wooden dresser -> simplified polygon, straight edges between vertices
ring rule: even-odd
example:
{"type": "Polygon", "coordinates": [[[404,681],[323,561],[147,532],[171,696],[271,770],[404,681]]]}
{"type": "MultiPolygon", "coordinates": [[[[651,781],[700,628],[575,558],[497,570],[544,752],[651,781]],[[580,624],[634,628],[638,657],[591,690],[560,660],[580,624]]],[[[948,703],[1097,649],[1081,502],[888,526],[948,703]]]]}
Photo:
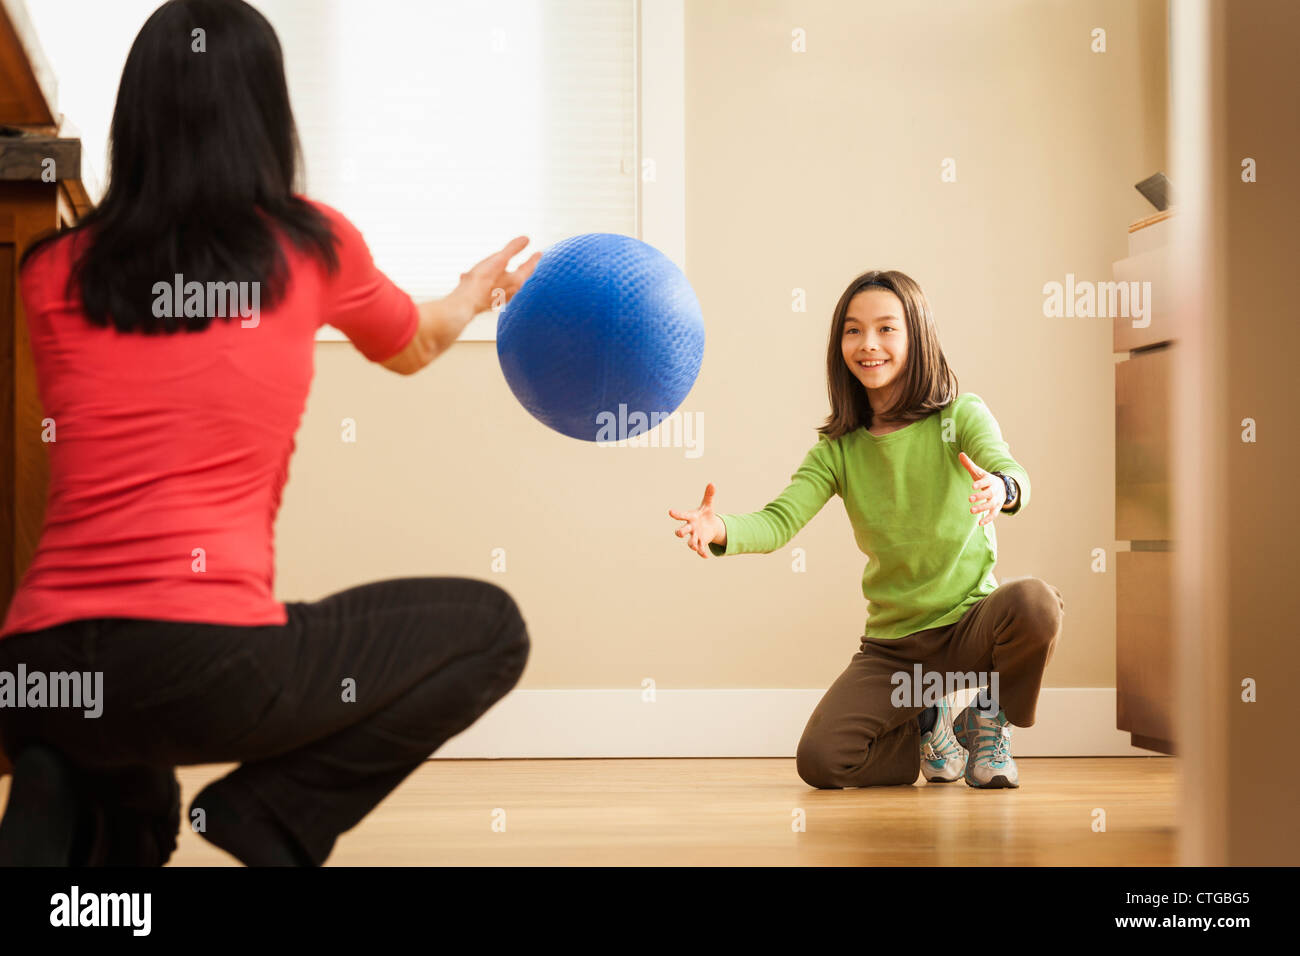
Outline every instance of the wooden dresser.
{"type": "Polygon", "coordinates": [[[1171,624],[1173,579],[1170,433],[1174,350],[1177,346],[1173,322],[1171,239],[1177,220],[1170,209],[1134,223],[1129,230],[1129,256],[1113,264],[1115,281],[1150,289],[1150,300],[1142,299],[1148,314],[1139,319],[1131,315],[1114,317],[1116,457],[1116,541],[1129,543],[1130,550],[1116,552],[1117,622],[1116,673],[1118,729],[1129,732],[1134,746],[1168,754],[1175,753],[1174,715],[1175,663],[1171,624]]]}

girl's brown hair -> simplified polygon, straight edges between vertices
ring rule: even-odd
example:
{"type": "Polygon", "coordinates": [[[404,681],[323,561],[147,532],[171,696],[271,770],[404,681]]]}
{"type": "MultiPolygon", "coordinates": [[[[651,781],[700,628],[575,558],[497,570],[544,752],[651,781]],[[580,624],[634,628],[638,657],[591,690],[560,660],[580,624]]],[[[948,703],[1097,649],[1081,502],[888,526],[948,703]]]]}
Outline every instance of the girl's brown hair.
{"type": "Polygon", "coordinates": [[[895,402],[881,413],[887,421],[914,422],[948,405],[958,394],[957,378],[949,366],[943,353],[930,307],[918,284],[904,273],[894,270],[873,270],[856,277],[843,292],[834,310],[827,350],[827,377],[831,414],[817,431],[833,440],[862,427],[870,427],[873,422],[873,412],[864,386],[851,372],[843,358],[842,343],[846,315],[851,299],[870,286],[883,287],[894,293],[903,303],[908,341],[908,354],[904,368],[899,373],[901,384],[895,402]]]}

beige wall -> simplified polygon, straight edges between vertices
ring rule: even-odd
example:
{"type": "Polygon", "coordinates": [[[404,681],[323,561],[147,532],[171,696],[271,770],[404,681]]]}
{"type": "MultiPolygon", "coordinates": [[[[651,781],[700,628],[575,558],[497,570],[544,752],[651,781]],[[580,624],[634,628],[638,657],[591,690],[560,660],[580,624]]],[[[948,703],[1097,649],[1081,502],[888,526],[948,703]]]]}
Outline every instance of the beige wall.
{"type": "Polygon", "coordinates": [[[1059,3],[1035,1],[932,4],[686,0],[687,271],[703,307],[708,334],[703,369],[682,411],[704,415],[703,455],[692,459],[683,448],[597,448],[548,432],[513,400],[490,343],[461,343],[421,375],[405,380],[368,364],[347,345],[318,345],[317,371],[278,525],[280,598],[307,601],[363,581],[402,575],[461,575],[491,579],[516,595],[534,638],[523,688],[630,687],[651,676],[660,687],[821,687],[833,680],[856,649],[865,610],[858,584],[864,563],[837,497],[780,554],[701,559],[674,536],[667,508],[697,505],[707,481],[716,482],[718,511],[757,511],[785,487],[827,413],[824,356],[831,307],[847,281],[869,267],[899,268],[916,277],[929,297],[962,389],[983,395],[1034,482],[1034,501],[1022,517],[999,520],[1000,578],[1035,574],[1060,587],[1067,604],[1066,631],[1047,675],[1047,686],[1114,686],[1114,429],[1111,329],[1107,319],[1045,319],[1041,286],[1066,276],[1109,281],[1112,262],[1127,255],[1126,226],[1151,210],[1132,185],[1165,165],[1165,0],[1059,3]],[[1091,550],[1110,553],[1110,573],[1090,572],[1091,550]],[[1090,53],[1089,32],[1105,27],[1109,51],[1090,53]],[[358,420],[357,444],[339,440],[344,416],[358,420]],[[940,183],[940,161],[957,160],[958,183],[940,183]],[[806,549],[808,572],[792,573],[789,550],[806,549]],[[791,289],[807,289],[808,312],[791,312],[791,289]],[[507,573],[489,570],[494,547],[506,548],[507,573]],[[790,52],[795,27],[807,30],[807,53],[790,52]]]}

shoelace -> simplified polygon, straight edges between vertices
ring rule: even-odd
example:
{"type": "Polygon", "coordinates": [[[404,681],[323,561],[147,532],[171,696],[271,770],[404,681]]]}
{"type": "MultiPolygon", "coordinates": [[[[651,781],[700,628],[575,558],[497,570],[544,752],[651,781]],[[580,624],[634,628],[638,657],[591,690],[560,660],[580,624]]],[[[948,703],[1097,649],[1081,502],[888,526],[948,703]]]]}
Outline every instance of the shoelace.
{"type": "Polygon", "coordinates": [[[986,749],[980,745],[992,739],[992,752],[988,758],[989,762],[995,766],[1001,766],[1006,764],[1010,758],[1010,737],[1005,732],[1005,726],[994,721],[990,721],[991,727],[982,721],[976,739],[976,752],[986,749]]]}
{"type": "Polygon", "coordinates": [[[923,745],[926,758],[932,761],[943,761],[949,756],[954,755],[962,749],[945,726],[940,730],[941,724],[936,723],[936,727],[931,733],[931,739],[923,745]]]}

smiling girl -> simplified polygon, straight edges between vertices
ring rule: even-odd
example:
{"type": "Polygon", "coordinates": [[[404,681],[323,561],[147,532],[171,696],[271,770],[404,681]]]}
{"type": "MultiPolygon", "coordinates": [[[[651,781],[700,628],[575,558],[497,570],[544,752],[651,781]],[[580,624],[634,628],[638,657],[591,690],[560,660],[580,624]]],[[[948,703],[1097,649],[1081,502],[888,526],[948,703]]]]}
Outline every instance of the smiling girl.
{"type": "Polygon", "coordinates": [[[1057,641],[1065,605],[1057,589],[1034,577],[998,584],[993,572],[998,550],[993,521],[1001,513],[1018,514],[1030,500],[1030,478],[1011,455],[994,416],[976,394],[961,394],[940,346],[930,307],[919,286],[901,271],[871,271],[853,279],[835,307],[826,356],[831,413],[788,487],[763,510],[746,514],[715,514],[711,482],[698,509],[668,513],[684,523],[675,533],[702,557],[776,551],[812,519],[834,493],[841,496],[867,564],[861,582],[869,610],[859,650],[811,715],[797,750],[797,770],[806,783],[819,789],[915,783],[919,768],[929,782],[951,782],[962,776],[972,788],[1018,787],[1018,771],[1009,750],[1012,726],[1032,727],[1043,673],[1057,641]],[[974,701],[954,719],[946,697],[929,707],[896,704],[902,675],[911,681],[917,664],[950,687],[957,674],[997,675],[987,708],[974,701]]]}

